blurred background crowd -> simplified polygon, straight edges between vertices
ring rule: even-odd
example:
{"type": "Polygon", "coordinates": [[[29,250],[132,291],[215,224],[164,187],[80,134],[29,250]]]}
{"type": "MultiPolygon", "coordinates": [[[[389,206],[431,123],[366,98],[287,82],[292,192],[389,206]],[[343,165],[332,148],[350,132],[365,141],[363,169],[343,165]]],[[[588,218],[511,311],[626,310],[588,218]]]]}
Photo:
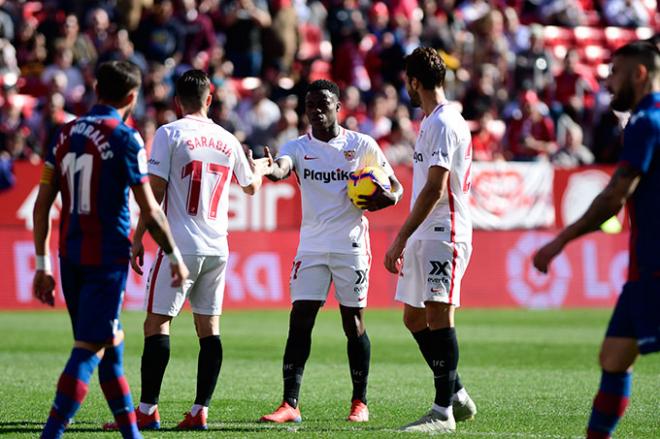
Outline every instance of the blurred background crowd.
{"type": "Polygon", "coordinates": [[[0,0],[0,187],[9,185],[12,160],[39,161],[61,125],[88,110],[95,100],[93,88],[95,67],[105,60],[129,60],[137,64],[143,72],[142,96],[130,123],[142,133],[148,149],[156,128],[177,118],[173,103],[174,80],[184,71],[192,67],[207,71],[214,86],[214,102],[209,117],[233,133],[259,157],[265,144],[273,150],[309,129],[303,113],[303,97],[308,84],[323,77],[337,82],[342,90],[340,124],[375,137],[393,164],[410,165],[417,130],[423,114],[409,105],[403,74],[405,56],[420,45],[435,47],[449,66],[445,88],[449,98],[460,106],[472,129],[475,161],[507,160],[527,161],[548,160],[560,167],[616,162],[621,144],[621,117],[608,109],[609,96],[605,87],[610,52],[625,43],[638,38],[657,38],[660,19],[656,0],[289,0],[112,0],[12,1],[0,0]]]}

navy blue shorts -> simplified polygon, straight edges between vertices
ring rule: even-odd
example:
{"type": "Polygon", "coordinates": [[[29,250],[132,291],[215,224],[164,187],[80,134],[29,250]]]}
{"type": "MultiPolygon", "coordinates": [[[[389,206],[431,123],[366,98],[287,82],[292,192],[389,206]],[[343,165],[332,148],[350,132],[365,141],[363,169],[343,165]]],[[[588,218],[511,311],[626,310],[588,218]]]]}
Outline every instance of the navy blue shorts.
{"type": "Polygon", "coordinates": [[[633,338],[637,340],[639,350],[642,355],[660,351],[660,279],[652,278],[627,282],[624,286],[613,313],[606,333],[606,337],[616,337],[633,338]]]}
{"type": "Polygon", "coordinates": [[[112,341],[120,328],[119,317],[127,278],[128,266],[86,266],[69,263],[62,259],[60,259],[60,268],[62,287],[68,311],[71,319],[75,340],[94,343],[108,343],[112,341]]]}

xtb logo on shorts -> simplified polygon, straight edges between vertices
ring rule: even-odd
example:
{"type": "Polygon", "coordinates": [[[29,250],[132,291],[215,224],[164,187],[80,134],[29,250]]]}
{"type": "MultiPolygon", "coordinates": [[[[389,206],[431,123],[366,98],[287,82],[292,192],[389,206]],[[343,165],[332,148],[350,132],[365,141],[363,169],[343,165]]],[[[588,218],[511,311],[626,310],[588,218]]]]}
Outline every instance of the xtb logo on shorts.
{"type": "Polygon", "coordinates": [[[431,265],[431,270],[428,275],[427,282],[431,284],[431,288],[433,292],[438,292],[441,290],[436,287],[442,284],[448,289],[449,284],[452,266],[450,261],[441,262],[439,261],[429,261],[431,265]]]}
{"type": "Polygon", "coordinates": [[[368,276],[368,269],[364,269],[366,270],[355,270],[357,277],[355,282],[354,291],[357,295],[361,293],[365,290],[367,282],[368,276]]]}

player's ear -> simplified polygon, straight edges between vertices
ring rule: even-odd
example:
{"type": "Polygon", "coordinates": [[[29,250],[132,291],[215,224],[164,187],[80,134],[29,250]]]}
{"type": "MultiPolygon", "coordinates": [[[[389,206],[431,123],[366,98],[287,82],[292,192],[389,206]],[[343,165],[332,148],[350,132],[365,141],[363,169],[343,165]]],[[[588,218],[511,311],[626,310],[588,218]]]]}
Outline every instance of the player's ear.
{"type": "Polygon", "coordinates": [[[212,100],[212,93],[209,92],[206,97],[205,101],[205,105],[207,108],[210,107],[212,100]]]}
{"type": "Polygon", "coordinates": [[[634,81],[638,83],[645,83],[649,77],[649,73],[647,67],[641,63],[637,63],[634,68],[633,75],[634,81]]]}

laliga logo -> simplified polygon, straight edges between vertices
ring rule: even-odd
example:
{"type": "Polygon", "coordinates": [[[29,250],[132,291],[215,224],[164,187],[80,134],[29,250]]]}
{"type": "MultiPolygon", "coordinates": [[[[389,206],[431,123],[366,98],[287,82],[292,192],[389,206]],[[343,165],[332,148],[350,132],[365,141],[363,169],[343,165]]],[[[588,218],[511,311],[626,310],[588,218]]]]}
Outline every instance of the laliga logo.
{"type": "Polygon", "coordinates": [[[547,275],[540,273],[532,266],[531,259],[535,251],[542,245],[552,238],[552,234],[530,232],[523,235],[512,249],[507,253],[506,266],[508,278],[508,289],[515,301],[522,306],[535,309],[557,308],[562,305],[566,296],[571,275],[571,268],[565,255],[561,254],[555,259],[547,275]]]}

